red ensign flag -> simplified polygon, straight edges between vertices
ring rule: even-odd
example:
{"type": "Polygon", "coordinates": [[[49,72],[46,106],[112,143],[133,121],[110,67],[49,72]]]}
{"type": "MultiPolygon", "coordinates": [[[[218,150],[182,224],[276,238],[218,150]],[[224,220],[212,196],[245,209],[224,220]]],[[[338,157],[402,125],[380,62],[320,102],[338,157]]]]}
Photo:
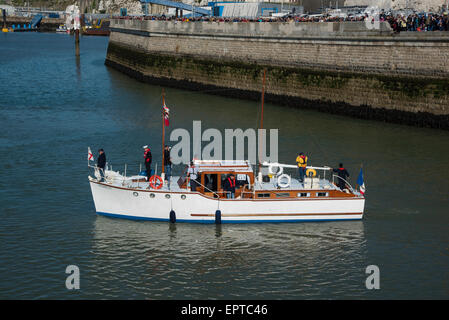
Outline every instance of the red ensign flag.
{"type": "Polygon", "coordinates": [[[169,126],[169,109],[165,104],[165,102],[163,106],[163,110],[164,120],[165,126],[169,126]]]}

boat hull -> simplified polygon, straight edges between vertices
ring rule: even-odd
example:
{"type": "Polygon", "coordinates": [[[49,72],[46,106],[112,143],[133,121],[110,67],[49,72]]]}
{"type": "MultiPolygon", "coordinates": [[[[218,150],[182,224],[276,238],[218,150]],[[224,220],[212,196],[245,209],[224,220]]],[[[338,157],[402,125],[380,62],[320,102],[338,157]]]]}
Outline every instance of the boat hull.
{"type": "Polygon", "coordinates": [[[207,223],[216,223],[216,210],[220,211],[221,223],[247,223],[324,221],[347,220],[362,220],[365,200],[363,197],[345,198],[310,199],[218,199],[207,197],[199,193],[181,192],[171,192],[154,190],[132,189],[119,187],[90,180],[90,184],[97,214],[113,217],[140,220],[170,221],[170,211],[175,211],[176,222],[207,223]]]}

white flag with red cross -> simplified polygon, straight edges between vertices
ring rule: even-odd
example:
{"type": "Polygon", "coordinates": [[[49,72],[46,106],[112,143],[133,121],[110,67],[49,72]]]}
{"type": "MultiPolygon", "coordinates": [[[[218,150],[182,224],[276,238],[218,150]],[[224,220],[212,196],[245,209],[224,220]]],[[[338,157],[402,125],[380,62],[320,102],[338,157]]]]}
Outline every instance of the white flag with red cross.
{"type": "Polygon", "coordinates": [[[92,153],[90,147],[88,147],[88,161],[94,161],[94,158],[92,153]]]}

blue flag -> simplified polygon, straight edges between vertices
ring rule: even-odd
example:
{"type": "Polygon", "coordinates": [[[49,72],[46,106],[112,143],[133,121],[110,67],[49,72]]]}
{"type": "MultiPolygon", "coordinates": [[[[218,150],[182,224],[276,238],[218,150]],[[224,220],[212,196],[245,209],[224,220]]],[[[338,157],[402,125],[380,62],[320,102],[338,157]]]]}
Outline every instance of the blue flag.
{"type": "Polygon", "coordinates": [[[357,181],[357,183],[359,186],[360,193],[363,194],[365,193],[365,188],[363,174],[362,168],[361,168],[357,181]]]}

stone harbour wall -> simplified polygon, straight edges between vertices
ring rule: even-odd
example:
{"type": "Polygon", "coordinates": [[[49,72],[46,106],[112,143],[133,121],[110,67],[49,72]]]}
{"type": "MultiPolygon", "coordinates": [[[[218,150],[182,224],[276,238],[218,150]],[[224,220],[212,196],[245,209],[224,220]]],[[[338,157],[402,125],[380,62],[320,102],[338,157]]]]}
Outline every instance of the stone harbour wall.
{"type": "Polygon", "coordinates": [[[111,24],[111,33],[106,60],[106,64],[145,82],[198,90],[228,89],[215,91],[215,93],[260,100],[263,70],[267,69],[266,86],[266,100],[277,103],[364,118],[438,128],[449,129],[449,36],[442,31],[426,35],[416,33],[412,34],[393,35],[387,23],[374,28],[362,22],[329,23],[253,23],[181,22],[122,20],[113,20],[111,24]]]}

